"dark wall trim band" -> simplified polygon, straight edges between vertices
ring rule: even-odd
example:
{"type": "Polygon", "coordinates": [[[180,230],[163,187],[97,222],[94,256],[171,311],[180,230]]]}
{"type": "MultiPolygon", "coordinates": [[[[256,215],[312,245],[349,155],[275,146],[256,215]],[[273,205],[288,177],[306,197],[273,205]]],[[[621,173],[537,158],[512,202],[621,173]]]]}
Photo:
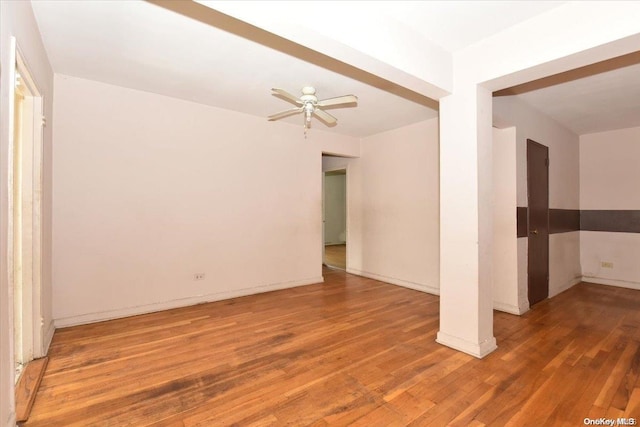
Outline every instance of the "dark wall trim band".
{"type": "MultiPolygon", "coordinates": [[[[559,209],[549,209],[549,233],[553,234],[577,231],[594,231],[615,232],[640,233],[640,210],[581,210],[559,209]]],[[[528,236],[528,207],[517,207],[517,238],[528,236]]]]}
{"type": "Polygon", "coordinates": [[[581,210],[580,226],[580,230],[591,231],[624,232],[629,233],[640,233],[640,210],[581,210]]]}
{"type": "Polygon", "coordinates": [[[517,207],[517,237],[528,237],[528,207],[517,207]]]}
{"type": "Polygon", "coordinates": [[[562,233],[567,232],[580,231],[580,224],[581,212],[580,210],[558,209],[549,209],[549,229],[550,234],[562,233]]]}

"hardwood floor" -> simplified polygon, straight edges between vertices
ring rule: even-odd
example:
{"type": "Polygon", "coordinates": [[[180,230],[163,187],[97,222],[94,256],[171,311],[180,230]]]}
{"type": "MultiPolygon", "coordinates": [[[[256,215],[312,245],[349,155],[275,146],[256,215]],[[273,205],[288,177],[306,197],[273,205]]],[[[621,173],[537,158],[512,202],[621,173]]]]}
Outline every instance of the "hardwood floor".
{"type": "Polygon", "coordinates": [[[325,245],[325,263],[329,266],[342,269],[342,270],[346,269],[346,243],[341,245],[325,245]]]}
{"type": "Polygon", "coordinates": [[[48,357],[33,360],[26,365],[18,382],[15,389],[16,421],[22,422],[27,420],[34,402],[36,395],[38,389],[48,362],[48,357]]]}
{"type": "Polygon", "coordinates": [[[523,317],[495,312],[494,329],[499,348],[482,361],[434,343],[438,325],[438,297],[325,268],[325,283],[55,331],[48,365],[27,426],[237,426],[328,425],[382,426],[583,425],[584,417],[640,417],[640,291],[583,283],[550,300],[543,301],[523,317]]]}

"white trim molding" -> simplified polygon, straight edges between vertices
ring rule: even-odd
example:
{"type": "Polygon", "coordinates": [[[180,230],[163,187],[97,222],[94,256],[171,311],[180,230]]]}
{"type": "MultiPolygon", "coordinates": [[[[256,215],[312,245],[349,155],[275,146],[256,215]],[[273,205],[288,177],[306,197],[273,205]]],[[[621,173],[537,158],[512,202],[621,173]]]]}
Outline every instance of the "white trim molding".
{"type": "Polygon", "coordinates": [[[582,276],[581,281],[588,283],[599,284],[603,285],[620,287],[629,289],[640,290],[640,283],[638,282],[622,280],[613,279],[609,279],[591,276],[582,276]]]}
{"type": "Polygon", "coordinates": [[[496,339],[493,336],[492,338],[479,343],[471,342],[439,331],[437,334],[436,342],[471,355],[477,358],[482,358],[497,349],[496,339]]]}
{"type": "Polygon", "coordinates": [[[51,320],[47,326],[45,330],[43,351],[43,355],[47,355],[55,332],[55,325],[53,320],[51,320]]]}
{"type": "Polygon", "coordinates": [[[209,294],[174,300],[112,310],[85,314],[55,319],[55,328],[60,328],[92,323],[155,312],[205,303],[218,301],[284,289],[314,284],[323,283],[325,279],[321,276],[312,278],[298,280],[294,281],[277,283],[209,294]]]}
{"type": "Polygon", "coordinates": [[[493,306],[494,310],[496,310],[516,315],[521,315],[527,312],[529,309],[528,303],[526,306],[518,306],[511,304],[494,301],[493,306]]]}
{"type": "Polygon", "coordinates": [[[566,282],[561,286],[558,288],[552,289],[550,285],[549,291],[549,295],[548,298],[551,298],[569,289],[582,281],[582,276],[578,276],[571,279],[566,282]]]}
{"type": "Polygon", "coordinates": [[[369,278],[391,284],[411,289],[416,290],[435,295],[440,295],[439,287],[430,285],[417,283],[401,279],[394,278],[385,276],[356,269],[350,268],[346,268],[347,273],[369,278]]]}

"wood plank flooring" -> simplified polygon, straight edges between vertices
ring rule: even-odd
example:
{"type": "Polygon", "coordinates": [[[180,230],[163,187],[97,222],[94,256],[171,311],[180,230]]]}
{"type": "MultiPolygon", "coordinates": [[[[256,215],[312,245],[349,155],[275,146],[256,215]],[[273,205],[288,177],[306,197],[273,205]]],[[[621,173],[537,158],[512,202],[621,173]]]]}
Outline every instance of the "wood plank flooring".
{"type": "Polygon", "coordinates": [[[47,357],[33,360],[27,364],[16,386],[15,392],[16,412],[16,420],[19,422],[27,421],[32,407],[48,361],[47,357]]]}
{"type": "Polygon", "coordinates": [[[494,331],[500,347],[482,361],[435,343],[439,306],[438,297],[325,268],[325,283],[55,331],[48,365],[27,426],[325,426],[484,426],[553,426],[581,426],[585,417],[640,417],[640,291],[582,283],[552,299],[541,302],[523,317],[495,312],[494,331]]]}
{"type": "Polygon", "coordinates": [[[333,267],[342,269],[346,269],[346,243],[341,245],[325,245],[325,261],[326,265],[333,267]]]}

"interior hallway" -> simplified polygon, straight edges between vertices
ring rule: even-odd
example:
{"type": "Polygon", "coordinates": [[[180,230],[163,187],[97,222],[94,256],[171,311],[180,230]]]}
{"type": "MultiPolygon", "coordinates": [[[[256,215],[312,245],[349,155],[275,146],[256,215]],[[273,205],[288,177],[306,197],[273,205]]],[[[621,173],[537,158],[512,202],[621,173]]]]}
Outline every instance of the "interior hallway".
{"type": "Polygon", "coordinates": [[[325,264],[328,266],[338,268],[344,270],[346,269],[346,243],[341,245],[325,245],[325,264]]]}

